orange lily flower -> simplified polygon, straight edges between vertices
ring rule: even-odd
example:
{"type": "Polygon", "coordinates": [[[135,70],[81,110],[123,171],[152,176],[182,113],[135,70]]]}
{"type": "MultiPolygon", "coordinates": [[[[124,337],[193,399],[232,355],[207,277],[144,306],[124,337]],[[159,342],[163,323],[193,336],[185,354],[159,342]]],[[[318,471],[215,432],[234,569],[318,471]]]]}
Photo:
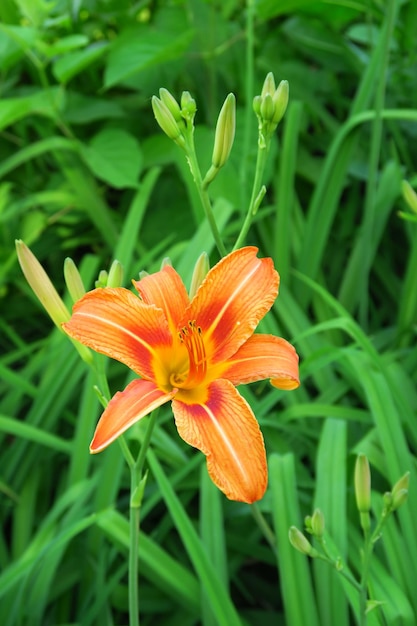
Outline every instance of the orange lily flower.
{"type": "Polygon", "coordinates": [[[267,482],[267,466],[263,438],[251,408],[234,386],[270,377],[272,385],[282,389],[293,389],[299,386],[298,357],[293,347],[285,340],[271,335],[253,334],[257,325],[273,304],[278,292],[279,277],[270,258],[258,259],[256,247],[245,247],[229,254],[210,270],[191,301],[178,273],[169,266],[134,283],[140,297],[125,288],[99,288],[88,293],[74,305],[72,318],[62,326],[70,336],[97,351],[122,362],[140,376],[112,398],[99,421],[90,448],[93,453],[101,451],[134,423],[168,401],[172,401],[172,407],[179,435],[190,445],[199,449],[206,455],[208,470],[213,482],[231,499],[251,503],[263,497],[267,482]]]}

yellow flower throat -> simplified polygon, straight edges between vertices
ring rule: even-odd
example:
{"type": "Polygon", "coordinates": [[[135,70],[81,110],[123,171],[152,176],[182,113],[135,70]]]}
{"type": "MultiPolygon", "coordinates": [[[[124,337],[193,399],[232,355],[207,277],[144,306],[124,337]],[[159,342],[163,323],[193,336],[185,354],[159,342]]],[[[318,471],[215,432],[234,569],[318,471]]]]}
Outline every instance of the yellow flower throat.
{"type": "Polygon", "coordinates": [[[185,389],[190,389],[199,385],[205,378],[207,371],[207,361],[205,348],[202,331],[201,327],[197,326],[195,320],[188,321],[188,326],[183,326],[178,333],[178,337],[181,345],[186,347],[188,354],[188,366],[187,370],[181,373],[175,373],[171,374],[170,381],[173,387],[179,387],[185,389]]]}

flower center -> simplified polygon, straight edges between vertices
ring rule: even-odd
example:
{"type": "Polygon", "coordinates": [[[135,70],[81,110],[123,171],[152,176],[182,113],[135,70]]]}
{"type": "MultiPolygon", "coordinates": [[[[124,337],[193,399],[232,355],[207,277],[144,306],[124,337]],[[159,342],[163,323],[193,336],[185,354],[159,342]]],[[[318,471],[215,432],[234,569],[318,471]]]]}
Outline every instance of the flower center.
{"type": "Polygon", "coordinates": [[[182,327],[178,334],[179,339],[181,344],[185,346],[187,350],[189,359],[189,367],[186,379],[181,384],[180,380],[181,376],[176,377],[182,388],[192,388],[200,384],[205,378],[207,370],[207,363],[206,354],[201,327],[197,326],[195,320],[188,321],[188,326],[182,327]]]}

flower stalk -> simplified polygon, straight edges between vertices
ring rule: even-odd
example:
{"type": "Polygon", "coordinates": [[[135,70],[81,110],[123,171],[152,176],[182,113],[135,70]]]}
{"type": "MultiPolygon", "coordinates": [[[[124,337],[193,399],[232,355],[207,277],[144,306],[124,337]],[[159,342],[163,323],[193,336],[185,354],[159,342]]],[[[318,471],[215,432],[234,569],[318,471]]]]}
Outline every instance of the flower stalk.
{"type": "Polygon", "coordinates": [[[139,552],[140,530],[140,510],[147,478],[147,471],[143,476],[143,468],[147,451],[149,447],[157,416],[157,409],[151,413],[137,459],[133,463],[129,460],[130,475],[131,479],[130,506],[130,515],[129,526],[130,530],[129,569],[129,608],[130,626],[139,626],[140,622],[139,605],[139,552]]]}
{"type": "Polygon", "coordinates": [[[233,250],[237,249],[243,245],[253,220],[259,208],[263,198],[266,192],[266,188],[262,185],[262,182],[272,137],[279,123],[284,115],[288,104],[289,92],[288,82],[284,80],[279,83],[278,88],[275,88],[275,80],[271,71],[266,76],[262,89],[261,94],[256,96],[253,101],[253,108],[258,120],[258,148],[254,179],[251,196],[245,219],[235,243],[233,250]]]}
{"type": "Polygon", "coordinates": [[[324,514],[317,508],[312,515],[305,518],[305,529],[315,538],[321,549],[317,551],[303,534],[293,525],[289,531],[289,540],[295,549],[312,558],[319,558],[335,568],[354,588],[358,592],[359,600],[358,622],[359,626],[366,626],[368,612],[380,605],[379,601],[368,598],[370,564],[375,544],[381,538],[383,528],[390,514],[397,510],[407,499],[410,473],[408,472],[401,477],[393,487],[391,491],[384,494],[383,499],[384,506],[381,515],[372,532],[370,516],[371,506],[371,476],[369,463],[366,455],[360,454],[356,459],[354,480],[356,501],[364,537],[364,545],[362,551],[362,568],[359,582],[350,572],[345,570],[341,558],[333,556],[328,549],[324,535],[325,525],[324,514]]]}
{"type": "Polygon", "coordinates": [[[233,144],[235,128],[235,98],[233,94],[228,95],[220,113],[217,124],[212,159],[212,164],[203,181],[195,149],[194,138],[194,119],[197,108],[196,103],[188,91],[182,92],[180,105],[167,89],[159,89],[160,98],[153,96],[152,105],[155,117],[159,125],[166,135],[184,150],[186,157],[204,212],[209,224],[217,248],[221,257],[226,256],[227,252],[215,220],[211,203],[207,190],[208,186],[219,170],[226,162],[233,144]]]}

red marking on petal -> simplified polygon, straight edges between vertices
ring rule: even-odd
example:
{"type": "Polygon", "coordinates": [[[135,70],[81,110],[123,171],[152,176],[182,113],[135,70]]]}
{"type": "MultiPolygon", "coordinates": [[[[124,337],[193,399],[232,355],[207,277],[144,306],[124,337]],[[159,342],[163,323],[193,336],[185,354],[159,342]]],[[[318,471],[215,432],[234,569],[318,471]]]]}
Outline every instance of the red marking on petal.
{"type": "Polygon", "coordinates": [[[197,325],[201,327],[204,335],[208,360],[213,363],[217,363],[230,357],[251,336],[259,322],[272,305],[278,293],[279,277],[273,266],[272,260],[268,258],[260,259],[256,256],[257,247],[246,247],[233,252],[225,257],[209,271],[186,312],[182,322],[188,319],[195,319],[197,325]]]}
{"type": "Polygon", "coordinates": [[[107,406],[99,421],[92,441],[90,445],[90,452],[97,453],[104,449],[131,426],[143,417],[147,415],[153,410],[172,399],[175,395],[175,391],[167,394],[159,390],[154,383],[140,379],[136,379],[129,384],[124,391],[116,393],[107,406]]]}
{"type": "Polygon", "coordinates": [[[263,438],[256,420],[248,404],[229,381],[219,380],[211,383],[207,389],[207,400],[200,404],[191,404],[175,399],[172,404],[176,423],[179,434],[186,442],[202,451],[207,457],[207,467],[213,482],[231,499],[251,503],[263,497],[267,483],[267,466],[263,438]]]}
{"type": "Polygon", "coordinates": [[[155,379],[155,367],[163,368],[165,363],[169,358],[169,350],[173,345],[173,338],[168,326],[164,312],[156,307],[145,304],[136,296],[125,288],[101,288],[88,293],[74,305],[72,318],[62,326],[67,334],[96,351],[122,362],[144,378],[155,379]],[[159,362],[163,355],[164,363],[159,362]]]}

